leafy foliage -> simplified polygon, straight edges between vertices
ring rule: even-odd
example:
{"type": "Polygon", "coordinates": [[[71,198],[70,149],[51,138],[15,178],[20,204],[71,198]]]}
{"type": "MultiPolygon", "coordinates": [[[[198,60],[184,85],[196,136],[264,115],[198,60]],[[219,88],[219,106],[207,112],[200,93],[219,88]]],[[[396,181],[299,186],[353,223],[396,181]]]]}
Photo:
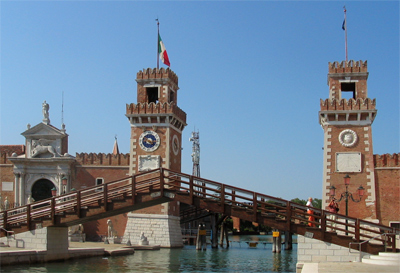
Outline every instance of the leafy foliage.
{"type": "MultiPolygon", "coordinates": [[[[313,207],[321,209],[322,205],[322,199],[314,198],[313,197],[312,205],[313,203],[313,207]]],[[[304,205],[308,204],[307,203],[307,200],[296,198],[295,198],[289,201],[299,204],[304,205]]]]}

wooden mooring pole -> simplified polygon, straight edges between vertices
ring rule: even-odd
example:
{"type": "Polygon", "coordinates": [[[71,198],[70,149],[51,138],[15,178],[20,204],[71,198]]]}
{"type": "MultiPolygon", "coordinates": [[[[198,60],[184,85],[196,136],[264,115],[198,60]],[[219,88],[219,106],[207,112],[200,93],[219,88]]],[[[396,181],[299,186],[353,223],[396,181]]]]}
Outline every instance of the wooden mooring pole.
{"type": "Polygon", "coordinates": [[[292,242],[292,236],[293,234],[288,231],[285,231],[285,250],[291,250],[293,249],[292,242]]]}
{"type": "Polygon", "coordinates": [[[217,226],[218,219],[218,215],[219,214],[215,213],[210,216],[211,222],[211,228],[212,236],[211,240],[212,248],[218,248],[218,224],[217,226]]]}
{"type": "Polygon", "coordinates": [[[206,250],[206,232],[205,225],[202,223],[200,223],[198,228],[197,237],[196,246],[196,250],[206,250]]]}
{"type": "Polygon", "coordinates": [[[281,251],[281,232],[279,230],[275,229],[273,229],[273,243],[272,252],[275,253],[280,253],[281,251]]]}

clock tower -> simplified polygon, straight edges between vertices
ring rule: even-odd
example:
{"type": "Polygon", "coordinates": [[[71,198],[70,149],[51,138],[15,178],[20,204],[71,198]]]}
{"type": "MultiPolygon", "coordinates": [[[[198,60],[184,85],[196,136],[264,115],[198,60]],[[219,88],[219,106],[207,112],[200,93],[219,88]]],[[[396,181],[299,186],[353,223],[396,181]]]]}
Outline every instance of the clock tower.
{"type": "MultiPolygon", "coordinates": [[[[372,133],[371,126],[377,113],[375,99],[368,98],[367,82],[368,76],[367,61],[350,61],[329,63],[328,83],[329,89],[329,98],[320,101],[319,121],[324,131],[323,181],[322,208],[326,207],[330,200],[330,190],[332,186],[336,188],[335,198],[339,199],[341,194],[347,190],[343,180],[346,175],[350,175],[350,182],[348,190],[356,201],[360,200],[358,189],[361,185],[365,190],[360,202],[348,201],[348,216],[371,220],[377,219],[376,210],[376,201],[372,133]]],[[[345,202],[343,198],[340,204],[340,214],[345,214],[345,202]]]]}
{"type": "MultiPolygon", "coordinates": [[[[126,114],[131,126],[129,175],[133,175],[162,167],[181,172],[181,148],[182,132],[186,125],[186,113],[177,106],[178,98],[178,77],[171,69],[152,69],[148,68],[138,72],[136,77],[137,87],[137,103],[126,104],[126,114]]],[[[134,238],[139,238],[143,231],[150,243],[164,247],[171,247],[182,246],[182,240],[180,231],[179,206],[175,201],[128,213],[128,221],[125,236],[129,233],[134,238]]]]}

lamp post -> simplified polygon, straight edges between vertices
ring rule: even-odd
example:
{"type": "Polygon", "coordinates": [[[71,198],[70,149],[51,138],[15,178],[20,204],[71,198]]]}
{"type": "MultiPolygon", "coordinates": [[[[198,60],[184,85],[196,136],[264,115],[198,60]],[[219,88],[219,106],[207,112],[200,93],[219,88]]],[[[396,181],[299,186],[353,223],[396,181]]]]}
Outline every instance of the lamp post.
{"type": "MultiPolygon", "coordinates": [[[[351,194],[348,190],[348,186],[350,185],[350,178],[351,178],[347,173],[344,178],[344,183],[346,188],[345,192],[343,192],[337,202],[340,202],[344,197],[345,203],[345,215],[348,216],[348,203],[350,198],[353,202],[357,203],[361,201],[364,194],[364,189],[361,184],[360,187],[356,190],[358,191],[359,199],[354,199],[352,193],[351,194]]],[[[335,196],[336,192],[336,188],[333,186],[331,186],[330,189],[330,195],[333,199],[335,196]]],[[[346,230],[348,229],[347,224],[347,218],[346,221],[346,230]]]]}
{"type": "Polygon", "coordinates": [[[54,198],[57,194],[57,190],[54,186],[51,190],[52,195],[54,198]]]}
{"type": "Polygon", "coordinates": [[[66,192],[66,188],[68,180],[66,176],[63,176],[61,179],[63,187],[63,194],[67,193],[66,192]]]}

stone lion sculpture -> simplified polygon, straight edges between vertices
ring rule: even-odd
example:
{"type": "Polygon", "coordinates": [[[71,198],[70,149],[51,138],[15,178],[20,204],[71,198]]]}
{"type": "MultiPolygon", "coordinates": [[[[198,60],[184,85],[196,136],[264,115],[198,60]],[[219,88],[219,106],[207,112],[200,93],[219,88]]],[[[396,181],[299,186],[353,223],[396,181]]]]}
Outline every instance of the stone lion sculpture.
{"type": "Polygon", "coordinates": [[[32,143],[32,148],[33,146],[32,153],[32,158],[37,156],[41,154],[47,153],[47,152],[53,155],[53,157],[59,156],[58,155],[53,146],[49,145],[52,141],[41,139],[40,139],[36,141],[33,140],[32,143]]]}

